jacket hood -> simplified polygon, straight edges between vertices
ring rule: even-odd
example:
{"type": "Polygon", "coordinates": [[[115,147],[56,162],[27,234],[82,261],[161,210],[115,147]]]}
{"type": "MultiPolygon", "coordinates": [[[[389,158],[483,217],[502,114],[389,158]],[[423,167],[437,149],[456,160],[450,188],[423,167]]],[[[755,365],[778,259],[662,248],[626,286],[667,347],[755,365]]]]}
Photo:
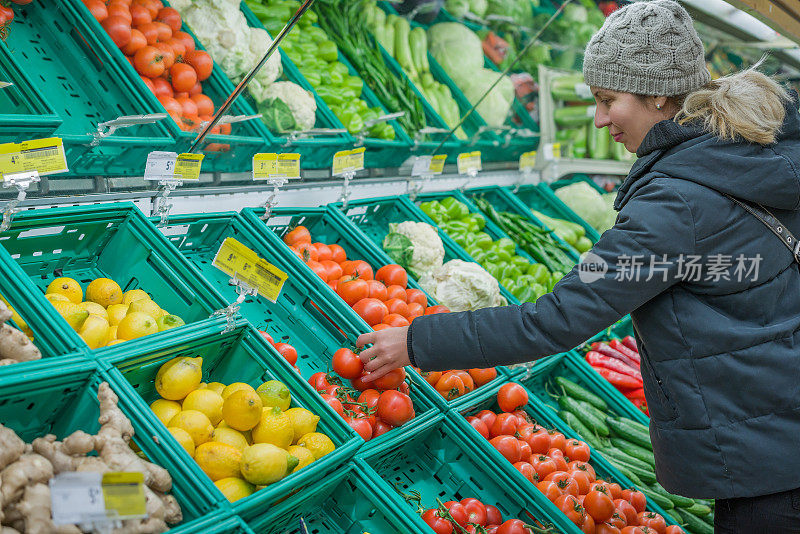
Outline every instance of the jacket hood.
{"type": "Polygon", "coordinates": [[[790,100],[786,105],[786,115],[776,144],[766,146],[740,141],[723,141],[696,124],[681,125],[671,120],[660,121],[649,131],[637,152],[638,159],[618,192],[614,207],[619,211],[634,193],[654,176],[668,176],[695,182],[720,192],[767,207],[790,210],[800,207],[800,118],[796,93],[792,91],[790,100]]]}

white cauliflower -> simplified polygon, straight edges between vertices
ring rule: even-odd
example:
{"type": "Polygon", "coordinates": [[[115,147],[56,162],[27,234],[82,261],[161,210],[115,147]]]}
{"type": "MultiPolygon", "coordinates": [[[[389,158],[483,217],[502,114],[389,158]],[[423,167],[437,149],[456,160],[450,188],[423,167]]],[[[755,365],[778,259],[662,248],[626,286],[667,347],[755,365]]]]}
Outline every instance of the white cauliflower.
{"type": "MultiPolygon", "coordinates": [[[[263,67],[259,71],[255,77],[258,81],[264,85],[269,85],[278,80],[282,73],[282,66],[280,53],[277,49],[263,67]]],[[[250,28],[249,47],[255,58],[255,62],[260,61],[273,41],[265,30],[258,28],[250,28]]]]}
{"type": "Polygon", "coordinates": [[[409,238],[413,246],[413,254],[408,266],[413,271],[420,274],[429,272],[442,265],[445,253],[442,241],[437,231],[430,225],[422,222],[406,221],[401,223],[390,224],[390,232],[404,235],[409,238]]]}
{"type": "Polygon", "coordinates": [[[454,312],[474,310],[487,307],[505,305],[506,301],[501,294],[497,280],[476,263],[459,260],[452,260],[424,275],[419,280],[420,287],[434,297],[439,303],[444,305],[454,312]]]}
{"type": "Polygon", "coordinates": [[[258,106],[259,111],[263,115],[262,119],[272,131],[283,132],[297,130],[303,131],[314,127],[316,114],[316,101],[310,93],[295,83],[283,81],[279,81],[272,84],[263,91],[264,100],[258,106]]]}

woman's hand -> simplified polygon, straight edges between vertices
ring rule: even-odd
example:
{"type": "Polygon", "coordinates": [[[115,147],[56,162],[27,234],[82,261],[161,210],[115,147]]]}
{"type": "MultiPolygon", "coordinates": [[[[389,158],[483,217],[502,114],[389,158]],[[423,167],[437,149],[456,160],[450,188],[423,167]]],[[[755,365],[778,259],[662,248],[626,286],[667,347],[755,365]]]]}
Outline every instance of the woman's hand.
{"type": "Polygon", "coordinates": [[[362,378],[362,382],[371,382],[385,375],[395,369],[410,365],[410,361],[407,348],[407,337],[408,327],[395,327],[360,335],[357,341],[357,347],[361,348],[370,343],[371,347],[360,352],[359,356],[364,365],[364,370],[368,373],[362,378]]]}

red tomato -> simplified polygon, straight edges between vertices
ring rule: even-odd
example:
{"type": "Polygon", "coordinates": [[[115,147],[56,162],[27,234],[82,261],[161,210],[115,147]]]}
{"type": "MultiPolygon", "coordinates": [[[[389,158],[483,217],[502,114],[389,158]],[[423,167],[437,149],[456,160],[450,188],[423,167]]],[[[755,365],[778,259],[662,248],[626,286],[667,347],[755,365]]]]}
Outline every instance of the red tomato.
{"type": "MultiPolygon", "coordinates": [[[[165,69],[170,69],[175,62],[175,55],[174,50],[171,45],[164,42],[159,42],[153,45],[162,54],[165,67],[165,69]]],[[[200,113],[200,115],[205,115],[208,113],[200,113]]],[[[136,30],[132,30],[135,32],[136,30]]]]}
{"type": "Polygon", "coordinates": [[[152,83],[155,88],[153,92],[156,97],[172,97],[174,93],[170,84],[164,79],[159,77],[157,78],[151,78],[152,83]]]}
{"type": "Polygon", "coordinates": [[[482,410],[476,414],[476,417],[480,419],[484,422],[488,430],[493,425],[496,419],[497,415],[493,412],[489,410],[482,410]]]}
{"type": "Polygon", "coordinates": [[[562,433],[555,431],[551,431],[550,434],[551,443],[550,446],[552,448],[558,448],[563,452],[565,448],[566,442],[566,438],[562,433]]]}
{"type": "Polygon", "coordinates": [[[129,9],[127,6],[118,4],[108,4],[107,7],[108,16],[111,17],[111,16],[118,17],[125,20],[128,25],[130,26],[132,22],[132,17],[129,9]]]}
{"type": "Polygon", "coordinates": [[[611,518],[607,523],[608,524],[615,527],[619,529],[623,528],[628,525],[628,523],[625,514],[620,512],[619,508],[615,508],[615,511],[611,518]]]}
{"type": "Polygon", "coordinates": [[[437,391],[447,400],[452,400],[465,394],[465,387],[463,381],[460,377],[449,371],[442,374],[440,378],[434,386],[437,391]]]}
{"type": "Polygon", "coordinates": [[[377,420],[374,427],[372,438],[375,438],[379,436],[384,434],[390,430],[394,428],[394,427],[388,424],[381,420],[377,420]]]}
{"type": "Polygon", "coordinates": [[[666,528],[665,534],[685,534],[685,532],[680,526],[676,525],[671,525],[666,528]]]}
{"type": "Polygon", "coordinates": [[[525,524],[522,520],[516,519],[509,519],[499,526],[497,530],[497,534],[529,534],[530,530],[526,528],[525,524]]]}
{"type": "Polygon", "coordinates": [[[446,306],[440,305],[431,306],[426,308],[424,315],[431,315],[441,313],[449,313],[450,311],[446,306]]]}
{"type": "Polygon", "coordinates": [[[184,56],[184,61],[193,67],[196,72],[197,78],[198,80],[203,81],[207,79],[211,76],[213,68],[213,61],[211,57],[207,52],[200,50],[190,50],[184,56]]]}
{"type": "Polygon", "coordinates": [[[334,396],[327,394],[323,394],[321,395],[327,404],[328,404],[343,418],[345,417],[344,410],[342,405],[340,401],[334,396]]]}
{"type": "Polygon", "coordinates": [[[101,22],[103,28],[109,35],[115,45],[121,48],[128,44],[131,39],[131,29],[130,22],[124,18],[117,15],[113,16],[110,15],[101,22]]]}
{"type": "Polygon", "coordinates": [[[291,246],[296,245],[302,243],[311,243],[311,238],[309,230],[304,226],[298,225],[284,235],[283,240],[287,245],[291,246]]]}
{"type": "Polygon", "coordinates": [[[369,441],[372,437],[373,430],[371,425],[367,419],[362,417],[357,417],[345,416],[344,418],[346,423],[358,433],[365,441],[369,441]]]}
{"type": "Polygon", "coordinates": [[[310,377],[308,381],[312,386],[317,391],[325,389],[331,385],[328,379],[328,375],[324,372],[317,372],[310,377]]]}
{"type": "Polygon", "coordinates": [[[342,263],[344,275],[348,275],[357,276],[365,280],[373,280],[374,278],[372,267],[366,262],[362,260],[356,260],[352,261],[346,261],[342,263]]]}
{"type": "Polygon", "coordinates": [[[459,501],[464,507],[468,515],[467,522],[483,526],[487,525],[487,510],[485,505],[479,500],[475,498],[466,498],[459,501]]]}
{"type": "Polygon", "coordinates": [[[169,72],[170,80],[175,91],[180,92],[189,91],[198,81],[196,73],[192,67],[184,63],[176,63],[170,68],[169,72]]]}
{"type": "MultiPolygon", "coordinates": [[[[407,316],[409,319],[418,317],[424,315],[425,308],[421,304],[414,302],[407,304],[408,313],[407,316]]],[[[397,286],[392,286],[395,287],[397,286]]]]}
{"type": "Polygon", "coordinates": [[[158,33],[158,37],[159,41],[164,41],[172,37],[172,29],[167,25],[163,23],[159,22],[153,22],[157,29],[158,33]]]}
{"type": "Polygon", "coordinates": [[[616,499],[621,498],[622,490],[619,484],[615,483],[610,483],[606,483],[607,489],[608,487],[608,492],[612,499],[616,499]]]}
{"type": "Polygon", "coordinates": [[[638,524],[643,527],[647,527],[659,534],[666,534],[666,523],[664,518],[660,514],[653,512],[646,511],[638,514],[638,524]]]}
{"type": "MultiPolygon", "coordinates": [[[[155,87],[152,82],[151,79],[140,75],[141,80],[142,80],[145,85],[151,92],[155,93],[155,87]]],[[[129,62],[132,59],[128,58],[129,62]]]]}
{"type": "Polygon", "coordinates": [[[371,326],[382,323],[385,316],[388,315],[388,310],[384,303],[377,299],[373,298],[364,298],[355,303],[352,307],[355,312],[371,326]]]}
{"type": "Polygon", "coordinates": [[[436,534],[452,534],[454,528],[450,521],[440,516],[438,511],[434,509],[428,509],[422,516],[423,521],[431,527],[436,534]]]}
{"type": "Polygon", "coordinates": [[[131,21],[132,26],[135,27],[139,26],[143,24],[151,23],[153,20],[151,15],[149,11],[144,7],[140,5],[133,5],[129,8],[129,12],[132,20],[131,21]]]}
{"type": "Polygon", "coordinates": [[[537,489],[544,494],[547,499],[553,502],[559,497],[563,495],[557,484],[551,481],[541,481],[536,484],[537,489]]]}
{"type": "Polygon", "coordinates": [[[298,354],[296,350],[292,345],[285,343],[275,343],[274,347],[291,365],[295,365],[298,358],[298,354]]]}
{"type": "Polygon", "coordinates": [[[530,463],[521,460],[513,465],[523,476],[531,482],[535,484],[538,480],[538,475],[533,467],[530,463]]]}
{"type": "Polygon", "coordinates": [[[329,246],[320,242],[318,242],[313,244],[316,248],[318,253],[318,261],[322,262],[323,261],[332,261],[332,254],[331,250],[329,246]]]}
{"type": "Polygon", "coordinates": [[[596,524],[593,518],[587,514],[583,514],[581,520],[576,524],[581,531],[585,534],[596,534],[596,524]]]}
{"type": "MultiPolygon", "coordinates": [[[[190,97],[195,103],[198,109],[198,114],[202,116],[214,114],[214,105],[212,100],[208,96],[201,94],[190,96],[190,97]]],[[[337,275],[336,279],[340,278],[337,275]]]]}
{"type": "Polygon", "coordinates": [[[554,503],[568,518],[571,521],[578,526],[582,522],[586,514],[578,499],[572,495],[562,495],[555,500],[554,503]]]}
{"type": "Polygon", "coordinates": [[[563,453],[560,449],[552,448],[548,451],[547,455],[552,458],[555,462],[557,466],[559,471],[565,471],[569,468],[563,453]]]}
{"type": "Polygon", "coordinates": [[[162,54],[158,49],[152,46],[144,46],[136,52],[133,59],[135,68],[139,74],[152,78],[158,77],[164,73],[165,67],[162,54]]]}
{"type": "Polygon", "coordinates": [[[391,371],[373,382],[372,383],[374,387],[380,390],[385,390],[396,389],[400,387],[406,377],[405,369],[399,368],[391,371]]]}
{"type": "Polygon", "coordinates": [[[387,285],[387,299],[398,299],[402,301],[407,304],[408,300],[406,290],[402,286],[396,285],[387,285]]]}
{"type": "Polygon", "coordinates": [[[367,389],[361,393],[357,399],[359,403],[366,404],[369,409],[372,409],[377,407],[378,400],[380,396],[380,392],[375,389],[367,389]]]}
{"type": "Polygon", "coordinates": [[[444,507],[445,506],[455,522],[459,524],[462,527],[466,527],[468,519],[468,514],[465,508],[460,502],[456,501],[449,501],[444,503],[444,507]]]}
{"type": "Polygon", "coordinates": [[[402,266],[395,264],[389,264],[382,267],[376,272],[375,277],[377,280],[381,281],[386,285],[398,285],[406,289],[408,282],[408,278],[406,270],[402,266]]]}
{"type": "Polygon", "coordinates": [[[624,520],[627,525],[638,525],[638,513],[634,507],[627,501],[623,499],[617,499],[613,501],[615,508],[615,513],[619,514],[624,520]]]}
{"type": "Polygon", "coordinates": [[[637,513],[643,513],[646,509],[646,496],[642,493],[638,491],[626,489],[622,491],[622,498],[631,503],[632,506],[636,509],[637,513]]]}
{"type": "Polygon", "coordinates": [[[574,460],[588,462],[590,458],[590,450],[588,445],[584,442],[577,440],[571,440],[567,441],[564,453],[570,460],[574,460]]]}
{"type": "Polygon", "coordinates": [[[332,367],[334,371],[342,377],[348,379],[358,378],[362,375],[364,366],[360,359],[352,350],[345,348],[339,348],[334,354],[332,358],[332,367]]]}
{"type": "Polygon", "coordinates": [[[502,514],[498,508],[492,505],[486,505],[487,520],[486,521],[487,525],[500,525],[503,521],[502,514]]]}
{"type": "Polygon", "coordinates": [[[518,421],[516,417],[510,414],[503,413],[498,415],[492,425],[489,429],[491,437],[495,437],[505,435],[513,436],[517,432],[518,421]]]}
{"type": "Polygon", "coordinates": [[[173,36],[165,41],[165,44],[169,44],[173,49],[177,61],[182,61],[185,54],[186,50],[185,46],[182,40],[178,39],[173,36]]]}
{"type": "Polygon", "coordinates": [[[505,412],[512,412],[523,406],[527,405],[528,401],[528,394],[522,386],[516,383],[508,382],[501,387],[497,395],[497,401],[500,408],[505,412]]]}
{"type": "Polygon", "coordinates": [[[339,263],[345,262],[347,258],[344,249],[340,245],[336,244],[327,245],[331,251],[332,255],[331,259],[336,262],[339,263]]]}
{"type": "Polygon", "coordinates": [[[533,454],[546,454],[550,448],[551,438],[547,430],[540,428],[530,435],[524,438],[530,446],[533,454]]]}
{"type": "Polygon", "coordinates": [[[362,299],[368,298],[369,292],[369,286],[365,280],[358,278],[354,279],[348,276],[344,276],[339,279],[339,282],[337,288],[337,292],[348,305],[353,306],[362,299]]]}
{"type": "Polygon", "coordinates": [[[173,32],[180,31],[182,23],[180,13],[176,10],[170,7],[166,7],[159,10],[154,20],[164,23],[170,27],[173,32]]]}
{"type": "Polygon", "coordinates": [[[391,327],[400,327],[409,326],[409,322],[406,318],[401,315],[393,313],[391,313],[384,316],[383,323],[388,325],[391,327]]]}
{"type": "Polygon", "coordinates": [[[388,390],[381,393],[378,401],[376,414],[380,419],[393,426],[399,426],[414,418],[415,414],[412,401],[409,396],[394,390],[388,390]]]}
{"type": "Polygon", "coordinates": [[[497,372],[495,368],[479,368],[469,369],[468,371],[473,380],[476,387],[479,387],[486,384],[492,380],[497,377],[497,372]]]}
{"type": "Polygon", "coordinates": [[[147,41],[148,45],[155,45],[158,41],[159,31],[155,23],[150,22],[146,23],[135,26],[145,37],[147,41]]]}
{"type": "Polygon", "coordinates": [[[597,524],[596,527],[595,534],[621,534],[619,528],[616,527],[607,523],[597,524]]]}
{"type": "Polygon", "coordinates": [[[556,483],[563,494],[568,495],[566,494],[577,496],[579,495],[579,488],[568,472],[562,471],[556,471],[546,476],[544,480],[549,480],[556,483]]]}
{"type": "Polygon", "coordinates": [[[381,323],[376,325],[375,325],[372,327],[374,331],[379,331],[387,329],[392,328],[392,327],[386,324],[381,323]]]}
{"type": "Polygon", "coordinates": [[[532,455],[531,449],[528,443],[521,439],[517,439],[520,443],[521,451],[521,461],[530,462],[532,455]]]}
{"type": "Polygon", "coordinates": [[[646,532],[641,527],[637,526],[627,526],[620,530],[621,534],[652,534],[652,530],[651,532],[649,528],[646,532]]]}
{"type": "Polygon", "coordinates": [[[399,315],[403,317],[409,317],[409,308],[407,303],[403,300],[395,298],[389,298],[385,303],[390,313],[399,315]]]}
{"type": "Polygon", "coordinates": [[[583,504],[588,514],[596,521],[602,523],[607,521],[611,518],[615,511],[615,506],[613,501],[610,496],[602,492],[596,490],[592,490],[587,493],[583,504]]]}
{"type": "Polygon", "coordinates": [[[557,471],[557,465],[553,459],[544,455],[532,456],[531,463],[539,476],[540,480],[545,480],[547,476],[557,471]]]}
{"type": "Polygon", "coordinates": [[[173,33],[173,38],[180,40],[183,44],[185,48],[185,53],[190,51],[195,50],[195,44],[194,40],[188,33],[181,31],[177,31],[173,33]]]}
{"type": "MultiPolygon", "coordinates": [[[[188,92],[189,96],[194,96],[202,93],[202,85],[200,82],[196,83],[194,87],[188,92]]],[[[222,125],[225,126],[231,126],[229,125],[222,125]]]]}
{"type": "Polygon", "coordinates": [[[385,285],[380,282],[376,280],[368,280],[367,282],[369,289],[369,298],[373,298],[382,301],[386,301],[387,297],[387,289],[385,285]]]}
{"type": "Polygon", "coordinates": [[[94,17],[98,22],[102,22],[108,17],[108,13],[107,8],[105,4],[102,0],[84,0],[84,3],[94,17]]]}
{"type": "Polygon", "coordinates": [[[427,297],[424,292],[418,289],[406,289],[407,301],[409,303],[415,303],[419,304],[424,307],[427,307],[427,297]]]}
{"type": "Polygon", "coordinates": [[[593,467],[588,463],[575,460],[576,461],[571,461],[568,465],[568,469],[571,471],[580,471],[586,473],[591,483],[596,482],[596,474],[593,467]]]}
{"type": "MultiPolygon", "coordinates": [[[[183,110],[181,104],[177,102],[178,101],[171,97],[158,97],[159,102],[163,105],[166,111],[170,113],[182,114],[183,110]]],[[[152,84],[154,83],[150,82],[152,84]]],[[[155,87],[155,85],[152,86],[155,87]]]]}
{"type": "Polygon", "coordinates": [[[574,480],[578,490],[578,495],[584,495],[588,493],[591,482],[588,476],[585,472],[576,470],[574,471],[569,471],[570,477],[574,480]]]}
{"type": "Polygon", "coordinates": [[[490,444],[496,449],[512,464],[520,461],[521,452],[518,440],[512,436],[497,436],[490,440],[490,444]]]}

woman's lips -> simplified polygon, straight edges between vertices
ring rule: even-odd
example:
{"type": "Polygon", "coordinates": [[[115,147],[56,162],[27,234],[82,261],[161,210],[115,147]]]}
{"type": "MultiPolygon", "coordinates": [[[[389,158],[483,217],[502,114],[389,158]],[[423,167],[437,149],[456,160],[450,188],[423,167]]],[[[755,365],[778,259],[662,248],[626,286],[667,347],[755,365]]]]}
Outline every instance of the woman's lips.
{"type": "Polygon", "coordinates": [[[618,133],[620,134],[613,135],[613,138],[615,142],[620,142],[620,140],[623,134],[622,133],[618,133]]]}

